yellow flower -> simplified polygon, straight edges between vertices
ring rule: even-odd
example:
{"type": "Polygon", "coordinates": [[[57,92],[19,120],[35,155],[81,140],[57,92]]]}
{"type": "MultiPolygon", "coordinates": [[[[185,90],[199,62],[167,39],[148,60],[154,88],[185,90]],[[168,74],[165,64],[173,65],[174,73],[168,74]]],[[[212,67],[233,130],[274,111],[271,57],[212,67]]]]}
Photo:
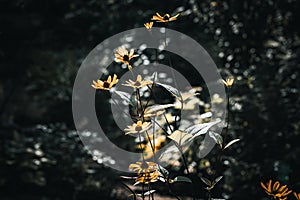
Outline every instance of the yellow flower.
{"type": "Polygon", "coordinates": [[[124,129],[125,133],[125,135],[129,134],[133,134],[142,133],[146,131],[150,128],[151,128],[152,124],[149,122],[136,121],[138,122],[132,125],[126,126],[128,127],[124,129]]]}
{"type": "Polygon", "coordinates": [[[158,13],[155,13],[157,14],[153,16],[151,20],[154,20],[158,22],[168,22],[177,20],[177,18],[180,14],[179,13],[172,17],[168,14],[166,14],[162,16],[158,13]]]}
{"type": "Polygon", "coordinates": [[[141,183],[148,184],[154,182],[156,182],[158,180],[159,176],[160,175],[158,171],[153,171],[155,172],[148,172],[139,174],[139,177],[135,180],[137,183],[141,183]]]}
{"type": "Polygon", "coordinates": [[[293,193],[297,200],[300,200],[300,193],[298,194],[295,192],[293,193]]]}
{"type": "Polygon", "coordinates": [[[153,26],[154,23],[152,22],[148,22],[150,23],[146,23],[143,25],[147,28],[146,29],[150,30],[153,26]]]}
{"type": "Polygon", "coordinates": [[[231,88],[231,86],[232,86],[234,82],[234,78],[232,77],[228,77],[230,78],[226,78],[226,80],[222,80],[223,82],[226,86],[226,87],[231,88]]]}
{"type": "Polygon", "coordinates": [[[160,175],[158,171],[158,168],[156,163],[152,162],[146,162],[142,161],[144,162],[137,162],[134,164],[130,164],[129,167],[130,169],[138,174],[138,178],[135,180],[137,183],[141,183],[148,184],[152,182],[156,182],[158,179],[160,175]]]}
{"type": "Polygon", "coordinates": [[[268,180],[270,181],[265,185],[261,181],[261,186],[269,196],[273,196],[274,199],[283,200],[287,199],[287,197],[292,191],[293,190],[289,190],[286,185],[282,186],[279,185],[281,184],[277,181],[272,185],[272,180],[268,180]]]}
{"type": "Polygon", "coordinates": [[[96,89],[109,90],[115,85],[118,83],[117,75],[115,73],[112,80],[111,76],[110,75],[106,81],[96,80],[98,81],[93,81],[93,84],[91,86],[96,89]]]}
{"type": "Polygon", "coordinates": [[[136,81],[131,81],[133,80],[126,81],[126,84],[122,84],[125,86],[129,86],[135,88],[141,88],[148,85],[153,83],[152,81],[146,80],[142,80],[142,79],[141,75],[138,75],[136,81]]]}
{"type": "Polygon", "coordinates": [[[138,56],[137,54],[134,54],[134,49],[132,49],[129,51],[125,49],[125,47],[121,46],[123,47],[119,47],[116,51],[115,56],[115,61],[118,62],[125,63],[128,67],[129,70],[133,69],[132,68],[132,67],[129,62],[131,59],[138,56]]]}
{"type": "Polygon", "coordinates": [[[153,172],[157,170],[157,164],[153,162],[149,162],[145,161],[147,162],[136,162],[135,164],[131,164],[129,165],[129,169],[130,169],[135,172],[139,174],[141,173],[145,173],[149,172],[147,173],[153,172]]]}

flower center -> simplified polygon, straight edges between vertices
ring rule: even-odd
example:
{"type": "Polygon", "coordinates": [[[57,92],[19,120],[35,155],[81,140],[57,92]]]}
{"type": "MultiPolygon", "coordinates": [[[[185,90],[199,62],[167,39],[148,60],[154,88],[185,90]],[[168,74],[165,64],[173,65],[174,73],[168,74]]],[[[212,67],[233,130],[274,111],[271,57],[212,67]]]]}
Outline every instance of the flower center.
{"type": "Polygon", "coordinates": [[[135,128],[136,131],[141,131],[142,129],[142,123],[143,125],[142,121],[138,121],[137,124],[137,126],[135,128]]]}
{"type": "Polygon", "coordinates": [[[137,80],[134,84],[134,86],[139,87],[137,86],[141,86],[141,83],[138,81],[137,80]]]}
{"type": "Polygon", "coordinates": [[[140,126],[136,126],[135,131],[141,131],[142,129],[142,127],[140,126]]]}
{"type": "Polygon", "coordinates": [[[166,14],[163,16],[163,20],[164,20],[168,21],[170,17],[168,16],[170,15],[166,14]]]}
{"type": "Polygon", "coordinates": [[[110,83],[109,83],[106,81],[104,81],[103,86],[105,88],[109,88],[110,87],[110,83]]]}
{"type": "Polygon", "coordinates": [[[127,62],[129,61],[129,56],[128,55],[124,55],[123,58],[124,61],[127,62]]]}

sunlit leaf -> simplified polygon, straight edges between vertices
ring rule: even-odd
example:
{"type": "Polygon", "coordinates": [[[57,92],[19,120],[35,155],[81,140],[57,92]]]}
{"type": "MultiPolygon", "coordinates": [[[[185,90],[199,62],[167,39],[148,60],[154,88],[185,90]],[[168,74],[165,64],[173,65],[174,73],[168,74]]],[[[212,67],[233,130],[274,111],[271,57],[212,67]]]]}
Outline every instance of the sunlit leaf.
{"type": "Polygon", "coordinates": [[[174,182],[183,182],[192,183],[192,180],[187,177],[183,176],[177,176],[174,180],[174,182]]]}
{"type": "Polygon", "coordinates": [[[189,133],[193,135],[193,137],[196,137],[207,133],[207,132],[211,127],[220,122],[220,120],[217,120],[217,121],[206,123],[194,125],[186,129],[185,132],[189,133]]]}
{"type": "Polygon", "coordinates": [[[225,149],[232,145],[233,144],[241,140],[239,139],[235,139],[231,141],[223,148],[225,149]]]}
{"type": "Polygon", "coordinates": [[[181,145],[183,144],[191,138],[192,138],[192,135],[179,130],[174,131],[170,136],[167,136],[178,144],[181,145]]]}

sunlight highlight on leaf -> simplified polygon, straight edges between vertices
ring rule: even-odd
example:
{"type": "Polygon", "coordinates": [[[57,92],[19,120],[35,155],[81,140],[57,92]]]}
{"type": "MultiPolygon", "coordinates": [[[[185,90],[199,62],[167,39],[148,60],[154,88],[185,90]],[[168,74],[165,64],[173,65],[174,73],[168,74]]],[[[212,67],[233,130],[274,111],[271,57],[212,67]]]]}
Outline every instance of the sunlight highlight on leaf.
{"type": "Polygon", "coordinates": [[[184,144],[192,138],[192,135],[179,130],[174,131],[170,136],[167,136],[178,144],[180,145],[184,144]]]}

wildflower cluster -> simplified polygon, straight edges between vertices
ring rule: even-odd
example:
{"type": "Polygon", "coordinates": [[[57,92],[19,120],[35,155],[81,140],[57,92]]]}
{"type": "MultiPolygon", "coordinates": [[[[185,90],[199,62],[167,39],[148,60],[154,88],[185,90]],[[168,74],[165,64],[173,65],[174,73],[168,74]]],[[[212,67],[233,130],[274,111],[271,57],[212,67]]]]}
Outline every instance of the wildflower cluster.
{"type": "MultiPolygon", "coordinates": [[[[157,77],[157,71],[153,75],[148,77],[141,74],[135,74],[132,63],[134,59],[139,56],[133,48],[127,50],[124,45],[115,49],[115,62],[125,64],[133,77],[125,81],[122,85],[133,89],[131,110],[130,114],[133,121],[123,131],[125,135],[135,136],[136,148],[141,155],[140,160],[129,165],[129,169],[137,175],[130,178],[135,181],[134,186],[142,184],[142,193],[136,193],[130,189],[134,196],[139,196],[143,199],[148,195],[150,199],[154,199],[154,195],[153,184],[159,182],[166,184],[170,192],[175,198],[180,199],[172,191],[170,184],[178,182],[192,183],[192,173],[194,173],[196,165],[191,160],[186,158],[185,153],[192,141],[207,133],[220,146],[220,153],[240,139],[226,141],[225,136],[208,130],[220,121],[211,121],[210,105],[199,98],[202,87],[197,87],[191,88],[185,91],[180,91],[176,88],[170,85],[161,82],[157,77]],[[162,88],[173,96],[173,102],[166,104],[162,104],[156,103],[155,96],[155,92],[158,88],[162,88]],[[172,177],[167,169],[157,163],[162,162],[178,170],[183,165],[185,176],[172,177]],[[190,111],[185,123],[179,123],[180,119],[180,113],[183,111],[190,111]],[[165,147],[168,142],[172,142],[165,151],[159,153],[160,150],[165,147]],[[200,114],[198,108],[202,109],[204,113],[200,114]],[[145,96],[146,92],[150,95],[145,96]],[[146,190],[144,186],[148,186],[146,190]],[[159,155],[159,160],[156,156],[159,155]]],[[[115,73],[113,76],[108,76],[107,80],[97,80],[92,82],[92,87],[99,90],[104,90],[118,93],[120,91],[110,90],[119,83],[118,77],[115,73]]],[[[180,14],[173,15],[167,14],[161,15],[157,13],[150,19],[153,20],[143,25],[150,31],[155,22],[164,23],[168,23],[177,20],[180,14]]],[[[215,185],[222,179],[221,172],[216,170],[215,174],[210,177],[198,176],[205,184],[205,188],[210,196],[215,185]]],[[[229,78],[223,81],[225,87],[231,88],[234,82],[234,78],[229,78]]],[[[198,164],[204,168],[210,166],[209,161],[205,162],[203,161],[198,164]]],[[[216,102],[223,103],[223,99],[212,99],[216,102]]],[[[285,194],[289,192],[284,189],[278,189],[285,194]]],[[[190,196],[196,199],[194,191],[190,196]]]]}

